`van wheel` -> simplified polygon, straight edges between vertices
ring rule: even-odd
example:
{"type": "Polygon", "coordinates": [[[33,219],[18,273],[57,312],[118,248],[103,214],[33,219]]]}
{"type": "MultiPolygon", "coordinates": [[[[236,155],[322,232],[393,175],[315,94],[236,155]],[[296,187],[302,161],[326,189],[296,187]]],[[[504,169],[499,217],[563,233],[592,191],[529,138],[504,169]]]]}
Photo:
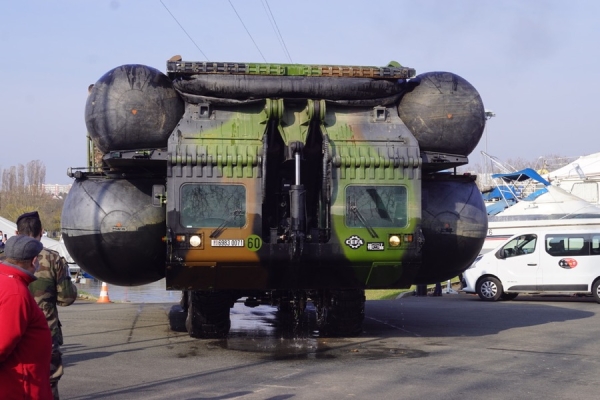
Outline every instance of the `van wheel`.
{"type": "Polygon", "coordinates": [[[503,291],[502,285],[499,280],[493,277],[485,277],[480,279],[477,285],[477,293],[482,300],[487,301],[496,301],[500,299],[502,295],[503,291]]]}
{"type": "Polygon", "coordinates": [[[509,293],[503,292],[500,298],[501,300],[505,300],[507,301],[515,299],[518,295],[518,293],[509,293]]]}
{"type": "Polygon", "coordinates": [[[600,279],[597,279],[592,285],[592,294],[597,303],[600,303],[600,279]]]}

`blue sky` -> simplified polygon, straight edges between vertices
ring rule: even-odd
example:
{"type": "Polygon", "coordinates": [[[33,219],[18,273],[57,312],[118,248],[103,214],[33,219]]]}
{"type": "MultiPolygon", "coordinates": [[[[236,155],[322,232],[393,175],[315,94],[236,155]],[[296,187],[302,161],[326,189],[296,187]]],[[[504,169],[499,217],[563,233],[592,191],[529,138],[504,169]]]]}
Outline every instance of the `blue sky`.
{"type": "MultiPolygon", "coordinates": [[[[588,1],[450,1],[379,0],[370,2],[349,0],[306,0],[301,2],[267,0],[293,62],[362,65],[385,65],[393,59],[420,72],[449,71],[462,76],[479,90],[486,108],[495,112],[478,147],[470,156],[471,163],[482,163],[480,151],[485,150],[502,160],[518,158],[529,160],[552,154],[572,157],[600,152],[597,123],[600,87],[600,23],[600,3],[588,1]]],[[[289,62],[265,10],[265,0],[219,0],[145,0],[46,1],[24,0],[3,3],[0,8],[0,115],[2,120],[0,139],[0,169],[39,158],[47,166],[46,183],[70,183],[66,169],[86,165],[86,134],[84,111],[88,85],[116,66],[134,63],[145,64],[164,71],[166,60],[177,53],[189,61],[211,61],[289,62]],[[233,9],[232,3],[260,50],[256,47],[233,9]],[[185,32],[168,12],[173,14],[185,32]]]]}

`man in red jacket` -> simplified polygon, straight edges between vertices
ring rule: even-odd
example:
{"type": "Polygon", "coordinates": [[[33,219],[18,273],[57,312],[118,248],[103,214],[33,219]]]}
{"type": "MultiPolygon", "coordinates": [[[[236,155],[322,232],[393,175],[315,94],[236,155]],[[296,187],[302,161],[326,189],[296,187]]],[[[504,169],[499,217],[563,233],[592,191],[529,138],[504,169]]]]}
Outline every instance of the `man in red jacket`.
{"type": "Polygon", "coordinates": [[[38,256],[43,248],[42,242],[28,236],[18,235],[8,239],[5,245],[4,258],[0,265],[0,399],[25,399],[48,400],[53,399],[49,379],[52,344],[50,331],[44,315],[29,291],[28,285],[37,278],[33,275],[39,266],[38,256]]]}

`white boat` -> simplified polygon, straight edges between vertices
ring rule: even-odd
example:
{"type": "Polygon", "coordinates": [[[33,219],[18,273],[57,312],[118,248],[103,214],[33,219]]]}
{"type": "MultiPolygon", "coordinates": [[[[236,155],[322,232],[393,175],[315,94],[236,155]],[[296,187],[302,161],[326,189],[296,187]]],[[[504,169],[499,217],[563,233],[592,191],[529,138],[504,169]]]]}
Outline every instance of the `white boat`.
{"type": "Polygon", "coordinates": [[[580,157],[571,163],[558,169],[543,175],[548,180],[554,185],[560,187],[566,191],[575,195],[593,204],[600,204],[600,153],[596,153],[589,155],[580,157]]]}
{"type": "Polygon", "coordinates": [[[482,191],[482,193],[486,207],[488,216],[496,215],[506,209],[512,206],[521,200],[527,197],[534,197],[545,192],[544,188],[551,184],[532,169],[527,168],[522,170],[493,174],[494,185],[482,191]]]}
{"type": "Polygon", "coordinates": [[[481,253],[485,253],[495,248],[501,242],[513,235],[524,232],[534,227],[539,227],[600,226],[600,206],[591,203],[566,191],[560,187],[552,185],[532,170],[523,170],[508,174],[497,174],[492,177],[502,179],[506,182],[515,176],[522,176],[527,173],[544,185],[542,189],[538,190],[497,214],[488,216],[488,232],[481,253]]]}

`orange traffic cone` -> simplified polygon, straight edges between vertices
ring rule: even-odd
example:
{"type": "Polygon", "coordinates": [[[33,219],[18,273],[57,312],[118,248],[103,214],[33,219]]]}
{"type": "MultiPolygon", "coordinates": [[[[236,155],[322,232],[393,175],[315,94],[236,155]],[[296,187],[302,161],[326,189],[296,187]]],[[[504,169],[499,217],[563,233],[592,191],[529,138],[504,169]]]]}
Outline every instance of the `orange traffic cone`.
{"type": "Polygon", "coordinates": [[[106,282],[102,282],[102,285],[100,295],[98,301],[97,299],[97,303],[110,303],[110,300],[108,294],[108,288],[106,282]]]}

